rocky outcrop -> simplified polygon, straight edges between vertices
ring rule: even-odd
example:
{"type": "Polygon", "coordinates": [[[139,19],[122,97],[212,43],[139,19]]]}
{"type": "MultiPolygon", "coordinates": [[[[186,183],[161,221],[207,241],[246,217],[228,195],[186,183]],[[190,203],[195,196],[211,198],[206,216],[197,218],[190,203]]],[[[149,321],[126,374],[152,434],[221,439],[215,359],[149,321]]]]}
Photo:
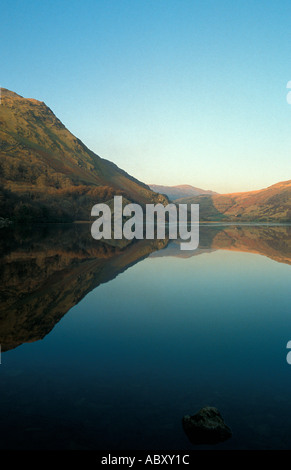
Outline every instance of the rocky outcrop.
{"type": "Polygon", "coordinates": [[[194,444],[214,444],[225,441],[232,436],[231,430],[225,423],[220,412],[217,408],[206,406],[198,411],[197,413],[192,416],[187,415],[183,417],[182,423],[185,431],[190,441],[194,444]]]}

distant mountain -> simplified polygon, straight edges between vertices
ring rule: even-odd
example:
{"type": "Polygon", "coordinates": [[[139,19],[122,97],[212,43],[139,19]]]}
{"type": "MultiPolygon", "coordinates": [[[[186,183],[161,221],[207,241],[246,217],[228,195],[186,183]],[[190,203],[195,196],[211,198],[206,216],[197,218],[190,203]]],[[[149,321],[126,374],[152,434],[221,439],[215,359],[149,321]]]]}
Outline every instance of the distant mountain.
{"type": "Polygon", "coordinates": [[[89,220],[92,206],[97,203],[107,201],[117,194],[125,196],[129,200],[141,204],[161,202],[167,202],[166,198],[153,192],[148,186],[131,176],[111,162],[100,157],[90,150],[64,126],[45,103],[32,99],[28,99],[1,87],[0,124],[0,217],[22,220],[89,220]]]}
{"type": "Polygon", "coordinates": [[[224,194],[206,195],[177,199],[175,203],[199,204],[200,208],[200,219],[206,221],[266,222],[291,222],[291,180],[281,182],[260,190],[247,192],[224,194]]]}
{"type": "Polygon", "coordinates": [[[149,187],[154,191],[158,193],[166,195],[171,201],[181,198],[186,197],[196,196],[204,194],[218,194],[209,190],[205,190],[189,185],[180,185],[172,186],[149,184],[149,187]]]}

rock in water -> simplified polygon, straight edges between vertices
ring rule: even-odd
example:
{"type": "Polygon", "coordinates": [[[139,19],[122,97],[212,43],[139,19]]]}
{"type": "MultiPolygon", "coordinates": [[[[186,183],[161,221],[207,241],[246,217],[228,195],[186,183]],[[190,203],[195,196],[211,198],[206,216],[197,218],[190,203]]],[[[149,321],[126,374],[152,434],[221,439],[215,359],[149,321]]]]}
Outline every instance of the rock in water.
{"type": "Polygon", "coordinates": [[[187,415],[183,417],[182,424],[183,422],[183,427],[190,441],[194,444],[214,444],[225,441],[232,436],[231,430],[225,423],[218,409],[214,407],[207,406],[199,410],[199,412],[192,416],[187,415]]]}

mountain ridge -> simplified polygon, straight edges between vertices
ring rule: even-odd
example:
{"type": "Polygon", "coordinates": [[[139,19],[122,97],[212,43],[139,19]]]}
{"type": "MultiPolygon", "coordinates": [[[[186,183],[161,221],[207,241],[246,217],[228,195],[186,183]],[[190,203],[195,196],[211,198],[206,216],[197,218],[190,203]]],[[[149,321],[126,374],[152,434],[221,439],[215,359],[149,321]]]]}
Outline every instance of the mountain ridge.
{"type": "Polygon", "coordinates": [[[0,121],[0,216],[18,220],[89,220],[91,208],[96,202],[104,202],[114,195],[121,195],[132,201],[143,205],[147,203],[167,203],[167,198],[153,191],[145,184],[127,173],[111,161],[102,158],[89,149],[83,142],[71,133],[44,102],[22,96],[5,88],[1,88],[0,121]]]}
{"type": "Polygon", "coordinates": [[[122,195],[126,200],[144,205],[150,203],[161,203],[165,205],[171,200],[176,204],[200,204],[200,221],[223,221],[252,222],[271,221],[280,222],[291,222],[291,180],[280,182],[259,190],[221,194],[186,184],[173,186],[145,184],[123,170],[111,161],[104,159],[92,151],[77,137],[72,134],[44,102],[31,98],[24,98],[20,95],[5,88],[1,88],[0,117],[0,220],[15,220],[21,222],[70,222],[78,220],[90,220],[91,208],[95,203],[111,201],[114,195],[122,195]]]}
{"type": "Polygon", "coordinates": [[[285,180],[259,190],[233,193],[209,195],[202,195],[194,197],[182,198],[175,200],[175,204],[199,204],[200,208],[201,220],[208,221],[264,222],[291,222],[291,180],[285,180]]]}
{"type": "Polygon", "coordinates": [[[218,194],[215,192],[210,190],[206,190],[199,188],[193,186],[188,184],[175,185],[173,186],[163,185],[149,184],[148,186],[154,191],[166,195],[170,200],[174,201],[182,197],[187,197],[200,195],[205,194],[218,194]]]}

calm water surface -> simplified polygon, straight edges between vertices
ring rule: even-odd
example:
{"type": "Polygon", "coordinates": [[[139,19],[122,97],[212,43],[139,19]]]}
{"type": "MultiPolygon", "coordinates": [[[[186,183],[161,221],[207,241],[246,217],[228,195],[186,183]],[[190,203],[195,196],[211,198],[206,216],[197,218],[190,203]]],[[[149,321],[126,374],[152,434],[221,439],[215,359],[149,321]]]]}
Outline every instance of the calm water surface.
{"type": "Polygon", "coordinates": [[[145,244],[119,248],[98,244],[91,240],[87,227],[61,228],[46,230],[33,230],[19,234],[3,232],[2,245],[0,335],[2,349],[0,370],[1,414],[0,449],[179,449],[291,449],[291,366],[287,361],[287,343],[291,338],[291,260],[290,227],[227,227],[202,227],[199,249],[194,252],[181,252],[177,243],[173,242],[164,247],[145,244]],[[185,414],[193,414],[206,404],[217,407],[232,430],[233,436],[223,443],[212,446],[194,446],[188,439],[180,422],[185,414]]]}

